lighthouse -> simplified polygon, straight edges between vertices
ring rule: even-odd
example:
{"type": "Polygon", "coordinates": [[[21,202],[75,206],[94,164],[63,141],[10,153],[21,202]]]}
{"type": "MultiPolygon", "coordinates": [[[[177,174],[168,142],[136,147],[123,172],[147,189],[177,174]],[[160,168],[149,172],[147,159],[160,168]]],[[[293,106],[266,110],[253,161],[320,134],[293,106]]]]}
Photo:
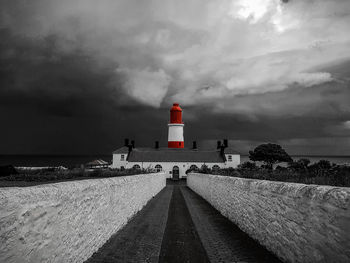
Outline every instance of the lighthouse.
{"type": "Polygon", "coordinates": [[[184,124],[182,120],[182,110],[178,103],[174,103],[170,110],[170,121],[168,125],[168,147],[159,147],[159,141],[156,141],[154,147],[135,147],[134,141],[129,145],[129,139],[125,139],[124,146],[118,149],[113,152],[113,160],[112,167],[118,169],[131,169],[135,170],[148,169],[152,169],[158,172],[163,172],[166,177],[175,180],[182,178],[186,178],[189,171],[195,171],[204,165],[209,168],[215,170],[227,168],[236,168],[240,163],[240,154],[236,152],[233,148],[229,147],[227,139],[223,139],[224,143],[218,142],[218,147],[211,149],[202,150],[198,148],[195,140],[192,148],[184,148],[184,124]]]}
{"type": "Polygon", "coordinates": [[[179,105],[178,103],[174,103],[171,109],[170,110],[170,122],[168,125],[168,148],[184,148],[184,142],[183,129],[184,125],[182,121],[182,110],[179,105]]]}

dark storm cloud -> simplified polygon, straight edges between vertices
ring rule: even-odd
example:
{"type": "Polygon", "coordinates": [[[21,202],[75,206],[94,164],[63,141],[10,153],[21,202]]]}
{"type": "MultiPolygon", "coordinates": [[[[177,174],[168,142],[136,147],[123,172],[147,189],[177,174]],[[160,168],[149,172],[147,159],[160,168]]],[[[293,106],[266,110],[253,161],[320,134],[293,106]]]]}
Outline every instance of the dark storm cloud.
{"type": "Polygon", "coordinates": [[[337,138],[337,153],[349,153],[349,62],[344,55],[349,53],[348,23],[350,19],[348,1],[323,1],[319,2],[262,0],[212,1],[195,0],[180,2],[157,0],[152,2],[100,0],[24,1],[11,0],[0,2],[0,121],[6,128],[0,129],[1,145],[0,153],[108,153],[120,145],[125,137],[136,139],[137,145],[152,146],[155,139],[166,145],[169,105],[176,100],[184,107],[186,145],[190,146],[192,140],[215,143],[216,139],[227,138],[241,146],[245,152],[258,142],[273,141],[304,151],[311,146],[320,153],[330,154],[334,149],[330,143],[322,143],[337,138]]]}
{"type": "Polygon", "coordinates": [[[157,110],[143,105],[123,93],[120,87],[123,81],[123,76],[115,74],[116,65],[110,61],[98,62],[94,56],[78,48],[72,52],[63,52],[56,49],[56,42],[61,37],[53,35],[42,39],[32,39],[15,36],[9,29],[2,29],[0,33],[0,44],[1,48],[0,57],[0,98],[1,122],[5,128],[0,130],[2,153],[78,153],[111,152],[115,146],[121,143],[123,137],[136,134],[137,127],[147,126],[147,122],[152,125],[154,119],[163,119],[167,117],[157,117],[157,110]],[[146,116],[153,116],[151,120],[146,116]]]}
{"type": "Polygon", "coordinates": [[[76,115],[83,111],[88,106],[83,103],[92,103],[96,98],[96,102],[91,104],[92,107],[101,98],[107,101],[113,96],[101,96],[105,91],[109,95],[114,92],[118,95],[118,90],[109,87],[111,80],[115,84],[117,81],[117,75],[113,72],[115,68],[108,65],[99,65],[92,56],[79,49],[77,49],[72,52],[64,53],[56,49],[56,42],[59,37],[54,35],[39,39],[34,40],[22,37],[15,36],[8,30],[0,30],[1,38],[0,42],[1,48],[1,69],[0,76],[2,97],[3,103],[10,103],[12,99],[23,99],[21,105],[30,105],[34,107],[39,107],[42,114],[49,114],[67,116],[76,115]],[[62,107],[64,101],[66,104],[62,107]]]}

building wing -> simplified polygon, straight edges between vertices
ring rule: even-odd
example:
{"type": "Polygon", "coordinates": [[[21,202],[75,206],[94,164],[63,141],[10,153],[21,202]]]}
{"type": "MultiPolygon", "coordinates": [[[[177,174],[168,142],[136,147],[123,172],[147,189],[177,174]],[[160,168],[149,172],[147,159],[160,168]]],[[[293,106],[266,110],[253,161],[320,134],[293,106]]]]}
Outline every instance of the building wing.
{"type": "Polygon", "coordinates": [[[191,162],[214,163],[225,163],[224,157],[220,153],[220,151],[201,151],[186,149],[175,149],[163,148],[159,149],[145,148],[135,148],[129,153],[127,161],[132,162],[191,162]]]}

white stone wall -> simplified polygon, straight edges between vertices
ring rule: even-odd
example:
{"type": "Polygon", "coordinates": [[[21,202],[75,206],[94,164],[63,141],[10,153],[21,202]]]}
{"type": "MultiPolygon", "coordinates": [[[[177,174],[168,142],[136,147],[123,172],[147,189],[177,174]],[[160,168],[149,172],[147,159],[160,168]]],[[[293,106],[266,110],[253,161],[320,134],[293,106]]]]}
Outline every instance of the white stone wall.
{"type": "Polygon", "coordinates": [[[73,181],[29,187],[22,187],[0,188],[0,262],[65,262],[82,262],[87,259],[96,251],[115,233],[125,225],[132,216],[136,213],[154,196],[165,187],[165,178],[164,173],[156,173],[122,177],[73,181]]]}
{"type": "Polygon", "coordinates": [[[187,182],[189,187],[204,198],[225,216],[240,227],[244,231],[286,262],[350,262],[350,188],[312,185],[248,179],[191,173],[188,175],[187,182]]]}

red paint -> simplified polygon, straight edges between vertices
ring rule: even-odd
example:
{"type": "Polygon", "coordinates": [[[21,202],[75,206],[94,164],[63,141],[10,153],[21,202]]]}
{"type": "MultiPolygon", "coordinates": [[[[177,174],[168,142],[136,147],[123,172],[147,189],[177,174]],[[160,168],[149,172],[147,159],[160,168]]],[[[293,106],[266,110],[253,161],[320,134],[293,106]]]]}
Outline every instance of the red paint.
{"type": "MultiPolygon", "coordinates": [[[[173,124],[183,124],[182,119],[182,110],[178,103],[174,103],[171,109],[170,110],[170,123],[173,124]]],[[[184,142],[182,141],[168,141],[168,148],[184,148],[184,142]]],[[[180,138],[178,136],[177,139],[178,139],[183,138],[182,133],[180,138]]],[[[171,128],[173,128],[169,126],[169,130],[171,128]]],[[[181,132],[183,132],[182,129],[181,132]]]]}
{"type": "Polygon", "coordinates": [[[177,123],[182,124],[182,110],[178,103],[174,103],[172,108],[170,110],[170,123],[177,123]]]}
{"type": "Polygon", "coordinates": [[[184,148],[184,142],[182,141],[168,141],[168,148],[184,148]]]}

